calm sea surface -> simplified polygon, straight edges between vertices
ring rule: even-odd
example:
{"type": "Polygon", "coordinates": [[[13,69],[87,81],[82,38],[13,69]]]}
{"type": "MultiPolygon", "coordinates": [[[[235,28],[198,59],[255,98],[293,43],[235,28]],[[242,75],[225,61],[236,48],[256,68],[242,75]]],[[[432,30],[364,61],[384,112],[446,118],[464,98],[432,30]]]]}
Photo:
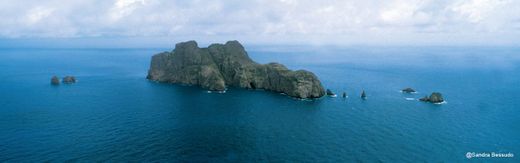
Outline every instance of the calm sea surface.
{"type": "Polygon", "coordinates": [[[280,62],[292,69],[306,69],[315,73],[321,80],[323,85],[339,94],[345,92],[349,95],[348,99],[327,97],[311,101],[296,100],[277,93],[231,88],[225,94],[209,93],[197,87],[184,86],[151,82],[145,79],[149,65],[151,55],[167,49],[0,49],[0,162],[67,161],[184,161],[197,162],[216,161],[220,162],[281,161],[298,162],[403,161],[454,162],[467,161],[466,152],[490,152],[515,154],[514,158],[474,158],[470,160],[520,162],[520,48],[440,47],[356,47],[342,48],[254,47],[246,48],[251,58],[260,63],[280,62]],[[414,100],[434,91],[442,92],[447,102],[442,105],[428,104],[414,100]],[[50,78],[54,76],[75,75],[79,82],[71,85],[50,86],[50,78]],[[398,92],[406,87],[415,88],[419,93],[409,95],[398,92]],[[367,92],[368,100],[364,101],[357,97],[363,89],[367,92]]]}

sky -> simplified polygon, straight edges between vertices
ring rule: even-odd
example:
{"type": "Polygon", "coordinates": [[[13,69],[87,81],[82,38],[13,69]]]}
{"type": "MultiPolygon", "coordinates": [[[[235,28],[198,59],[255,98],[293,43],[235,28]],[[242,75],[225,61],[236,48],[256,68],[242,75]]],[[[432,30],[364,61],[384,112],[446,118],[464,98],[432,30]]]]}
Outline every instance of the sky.
{"type": "Polygon", "coordinates": [[[520,0],[514,0],[192,0],[92,0],[0,0],[0,42],[7,46],[21,42],[45,43],[45,40],[57,40],[61,43],[72,42],[102,42],[102,44],[120,42],[131,44],[159,45],[188,40],[196,40],[203,43],[222,42],[229,40],[238,40],[252,44],[289,44],[378,45],[520,45],[520,0]]]}

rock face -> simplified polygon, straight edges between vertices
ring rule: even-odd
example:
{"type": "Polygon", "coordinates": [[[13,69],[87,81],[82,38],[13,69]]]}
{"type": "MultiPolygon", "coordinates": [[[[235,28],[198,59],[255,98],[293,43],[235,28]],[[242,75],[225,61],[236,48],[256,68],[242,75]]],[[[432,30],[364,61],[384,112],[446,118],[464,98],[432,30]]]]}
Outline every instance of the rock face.
{"type": "Polygon", "coordinates": [[[435,92],[433,92],[429,97],[427,96],[424,97],[419,100],[422,101],[434,103],[440,103],[444,102],[444,100],[441,93],[435,92]]]}
{"type": "Polygon", "coordinates": [[[53,76],[51,79],[51,84],[54,85],[59,85],[60,83],[60,81],[58,77],[57,76],[53,76]]]}
{"type": "Polygon", "coordinates": [[[74,76],[67,76],[63,78],[62,82],[66,84],[71,84],[76,82],[76,80],[74,76]]]}
{"type": "Polygon", "coordinates": [[[198,85],[203,88],[215,91],[225,91],[227,86],[231,86],[252,89],[263,89],[278,92],[282,92],[290,96],[300,98],[317,98],[322,97],[325,93],[324,89],[316,76],[311,72],[303,70],[291,71],[281,64],[276,63],[262,64],[258,64],[249,58],[243,46],[237,41],[229,41],[225,44],[213,44],[206,48],[199,48],[195,41],[189,41],[176,44],[175,49],[171,52],[164,52],[153,56],[147,78],[153,81],[194,85],[198,85]]]}
{"type": "Polygon", "coordinates": [[[414,89],[410,88],[406,88],[402,90],[402,92],[407,93],[415,93],[416,91],[414,89]]]}

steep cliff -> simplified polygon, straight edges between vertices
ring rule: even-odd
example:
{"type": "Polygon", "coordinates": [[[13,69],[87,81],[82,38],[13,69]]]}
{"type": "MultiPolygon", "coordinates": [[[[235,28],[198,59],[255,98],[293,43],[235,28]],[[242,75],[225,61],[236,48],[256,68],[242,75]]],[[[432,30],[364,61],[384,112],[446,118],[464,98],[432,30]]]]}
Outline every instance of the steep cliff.
{"type": "Polygon", "coordinates": [[[300,98],[318,98],[323,96],[325,92],[318,78],[311,72],[303,70],[291,71],[281,64],[275,63],[263,64],[259,64],[250,59],[242,45],[237,41],[229,41],[225,44],[213,44],[206,48],[199,48],[195,41],[189,41],[176,44],[175,49],[171,52],[165,52],[157,54],[152,57],[150,69],[147,78],[151,80],[162,82],[198,85],[209,90],[220,91],[225,90],[227,86],[231,86],[252,89],[263,89],[278,92],[282,92],[290,96],[300,98]]]}

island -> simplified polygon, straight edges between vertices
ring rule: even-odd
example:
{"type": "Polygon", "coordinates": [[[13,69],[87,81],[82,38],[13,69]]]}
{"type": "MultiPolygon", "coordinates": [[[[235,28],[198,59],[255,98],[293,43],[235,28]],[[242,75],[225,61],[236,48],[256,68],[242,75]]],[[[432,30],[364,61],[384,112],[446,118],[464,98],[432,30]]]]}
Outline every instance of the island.
{"type": "Polygon", "coordinates": [[[444,102],[444,98],[443,98],[441,93],[437,92],[433,92],[428,98],[428,96],[422,97],[424,98],[418,99],[421,101],[435,103],[440,103],[444,102]]]}
{"type": "Polygon", "coordinates": [[[364,90],[362,90],[361,97],[363,100],[366,100],[367,98],[366,94],[364,90]]]}
{"type": "Polygon", "coordinates": [[[331,89],[326,89],[326,95],[333,97],[334,97],[338,96],[330,90],[331,89]]]}
{"type": "Polygon", "coordinates": [[[60,84],[60,80],[57,76],[53,76],[51,79],[51,85],[59,85],[60,84]]]}
{"type": "Polygon", "coordinates": [[[416,91],[412,88],[408,88],[410,87],[406,88],[405,88],[401,90],[401,92],[406,93],[416,93],[416,91]]]}
{"type": "Polygon", "coordinates": [[[66,84],[71,84],[76,83],[76,78],[73,76],[67,76],[63,78],[62,82],[66,84]]]}
{"type": "Polygon", "coordinates": [[[315,74],[309,71],[303,70],[292,71],[283,65],[278,63],[259,64],[250,59],[243,46],[237,41],[229,41],[224,44],[213,44],[206,48],[199,48],[197,42],[193,41],[176,43],[174,51],[160,53],[152,56],[150,67],[148,72],[147,79],[154,81],[179,84],[196,85],[211,91],[224,91],[229,87],[237,87],[251,89],[261,89],[283,93],[289,96],[303,99],[310,98],[319,98],[325,95],[325,91],[321,83],[315,74]]]}

